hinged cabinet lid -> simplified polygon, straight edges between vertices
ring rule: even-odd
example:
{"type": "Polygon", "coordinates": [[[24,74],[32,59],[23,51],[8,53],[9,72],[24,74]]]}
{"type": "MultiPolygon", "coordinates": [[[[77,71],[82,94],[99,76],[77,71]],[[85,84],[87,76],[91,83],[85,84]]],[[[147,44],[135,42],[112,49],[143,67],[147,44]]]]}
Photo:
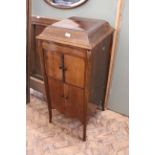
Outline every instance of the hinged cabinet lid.
{"type": "Polygon", "coordinates": [[[70,17],[72,18],[65,19],[55,23],[51,25],[44,29],[44,30],[41,34],[37,36],[37,39],[45,40],[47,41],[51,41],[64,44],[81,47],[82,48],[91,49],[97,45],[95,44],[97,44],[107,36],[112,33],[113,33],[113,29],[114,28],[110,27],[109,23],[103,20],[92,19],[76,17],[70,17]]]}

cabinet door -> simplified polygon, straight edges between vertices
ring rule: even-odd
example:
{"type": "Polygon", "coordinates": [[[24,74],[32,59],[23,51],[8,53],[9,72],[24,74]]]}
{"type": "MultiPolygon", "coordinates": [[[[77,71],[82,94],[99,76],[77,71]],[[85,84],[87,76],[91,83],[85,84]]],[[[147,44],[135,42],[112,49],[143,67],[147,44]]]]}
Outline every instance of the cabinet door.
{"type": "Polygon", "coordinates": [[[65,107],[64,92],[64,86],[63,82],[57,80],[51,79],[53,78],[48,78],[49,89],[51,104],[52,104],[52,108],[54,108],[58,110],[60,112],[64,114],[65,112],[65,107]]]}
{"type": "Polygon", "coordinates": [[[65,84],[64,86],[65,98],[65,103],[66,107],[65,108],[65,114],[66,116],[74,118],[78,118],[81,122],[83,122],[84,102],[84,96],[83,92],[84,93],[83,89],[79,88],[69,85],[65,84]]]}
{"type": "Polygon", "coordinates": [[[55,79],[62,80],[63,76],[63,74],[61,68],[63,61],[62,63],[62,59],[63,55],[56,52],[50,51],[46,51],[44,52],[45,54],[46,70],[48,76],[53,77],[55,79]]]}
{"type": "Polygon", "coordinates": [[[81,58],[69,55],[65,54],[67,55],[64,55],[64,65],[66,69],[65,74],[65,82],[82,88],[84,87],[84,78],[85,64],[83,59],[81,58]]]}

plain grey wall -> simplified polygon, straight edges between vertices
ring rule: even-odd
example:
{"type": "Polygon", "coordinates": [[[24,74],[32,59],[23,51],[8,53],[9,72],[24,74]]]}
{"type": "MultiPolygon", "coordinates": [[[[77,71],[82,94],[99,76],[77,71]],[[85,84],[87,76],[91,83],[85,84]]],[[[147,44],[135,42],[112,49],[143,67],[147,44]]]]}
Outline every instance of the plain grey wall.
{"type": "Polygon", "coordinates": [[[79,7],[72,9],[67,10],[54,8],[45,3],[44,0],[32,0],[32,14],[34,15],[47,16],[45,17],[59,18],[61,19],[66,18],[71,16],[75,16],[88,17],[95,18],[104,19],[108,21],[113,25],[114,25],[115,16],[117,4],[117,0],[89,0],[83,5],[79,7]],[[105,6],[107,7],[104,7],[105,6]]]}
{"type": "MultiPolygon", "coordinates": [[[[128,96],[129,90],[128,79],[128,54],[129,50],[128,35],[128,6],[129,8],[128,0],[123,0],[126,2],[124,3],[123,16],[121,26],[121,31],[120,33],[118,46],[114,71],[112,82],[111,93],[110,91],[109,107],[110,109],[123,114],[128,115],[128,108],[129,101],[128,96]]],[[[85,17],[102,19],[106,20],[113,26],[114,26],[117,7],[117,0],[88,0],[88,2],[81,6],[73,9],[65,10],[54,8],[48,5],[42,0],[32,0],[32,15],[42,16],[46,17],[62,19],[73,16],[78,16],[85,17]]]]}
{"type": "Polygon", "coordinates": [[[121,29],[119,37],[119,42],[116,55],[116,58],[114,70],[112,82],[111,91],[109,103],[109,107],[110,109],[124,114],[129,115],[129,2],[130,1],[126,0],[124,2],[123,14],[122,15],[121,29]]]}

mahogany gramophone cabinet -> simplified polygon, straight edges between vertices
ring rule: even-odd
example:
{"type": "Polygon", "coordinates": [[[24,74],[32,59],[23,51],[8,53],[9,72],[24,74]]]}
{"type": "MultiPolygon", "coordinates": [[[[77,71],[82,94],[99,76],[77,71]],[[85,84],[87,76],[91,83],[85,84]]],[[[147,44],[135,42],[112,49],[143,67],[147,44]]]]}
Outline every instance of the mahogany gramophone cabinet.
{"type": "Polygon", "coordinates": [[[67,19],[59,21],[47,27],[41,34],[37,36],[39,53],[41,58],[42,68],[43,73],[49,112],[49,121],[52,122],[52,109],[56,109],[67,117],[76,118],[82,122],[83,126],[83,140],[86,141],[86,127],[88,119],[88,115],[96,106],[101,107],[104,111],[104,101],[106,89],[108,74],[110,58],[111,47],[112,43],[113,29],[109,24],[109,23],[103,20],[91,19],[76,17],[72,17],[67,19]]]}

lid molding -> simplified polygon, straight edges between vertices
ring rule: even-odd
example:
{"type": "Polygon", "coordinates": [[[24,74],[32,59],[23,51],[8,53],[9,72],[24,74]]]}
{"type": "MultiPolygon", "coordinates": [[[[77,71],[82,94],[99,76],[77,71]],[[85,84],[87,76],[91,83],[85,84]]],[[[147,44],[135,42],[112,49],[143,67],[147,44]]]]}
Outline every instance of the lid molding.
{"type": "Polygon", "coordinates": [[[55,42],[65,44],[81,47],[82,48],[91,49],[108,35],[111,35],[109,34],[113,33],[113,29],[109,24],[109,23],[103,20],[92,19],[76,17],[70,17],[72,18],[65,19],[55,23],[51,25],[44,29],[44,30],[41,34],[37,36],[37,40],[38,39],[55,42]]]}

